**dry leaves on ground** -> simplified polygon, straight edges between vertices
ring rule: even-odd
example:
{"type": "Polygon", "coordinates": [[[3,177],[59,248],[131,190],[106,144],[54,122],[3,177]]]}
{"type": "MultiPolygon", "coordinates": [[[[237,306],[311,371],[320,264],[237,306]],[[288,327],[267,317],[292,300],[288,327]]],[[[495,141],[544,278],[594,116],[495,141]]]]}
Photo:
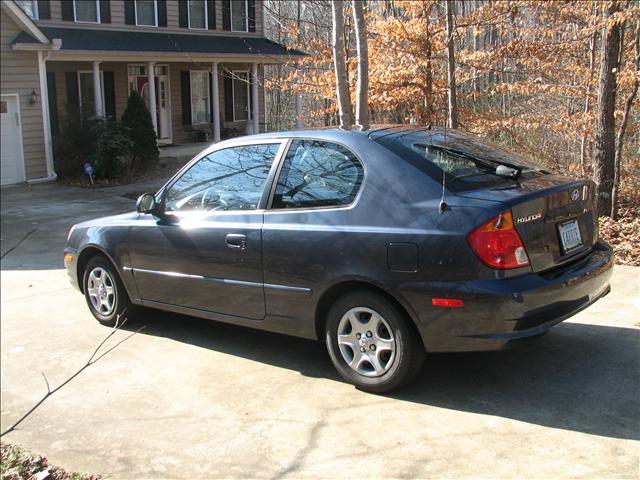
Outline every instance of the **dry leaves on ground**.
{"type": "Polygon", "coordinates": [[[100,480],[99,476],[74,473],[69,472],[61,468],[50,465],[46,458],[38,455],[35,455],[17,446],[5,443],[0,443],[0,480],[100,480]]]}

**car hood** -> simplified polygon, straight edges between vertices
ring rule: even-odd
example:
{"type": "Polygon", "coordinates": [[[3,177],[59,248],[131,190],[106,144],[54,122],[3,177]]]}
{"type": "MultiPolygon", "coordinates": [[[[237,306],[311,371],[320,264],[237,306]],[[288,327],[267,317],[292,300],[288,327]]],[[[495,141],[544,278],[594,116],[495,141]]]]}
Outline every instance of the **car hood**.
{"type": "Polygon", "coordinates": [[[129,212],[98,218],[82,222],[75,225],[77,229],[87,228],[99,226],[100,227],[118,225],[137,219],[139,215],[136,211],[129,212]]]}

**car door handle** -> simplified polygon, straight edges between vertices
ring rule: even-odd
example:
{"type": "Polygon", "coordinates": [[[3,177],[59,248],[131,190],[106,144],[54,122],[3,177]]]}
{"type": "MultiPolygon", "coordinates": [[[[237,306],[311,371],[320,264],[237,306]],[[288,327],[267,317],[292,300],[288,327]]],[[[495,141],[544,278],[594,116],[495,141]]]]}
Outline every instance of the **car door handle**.
{"type": "Polygon", "coordinates": [[[242,234],[227,234],[225,238],[225,242],[229,248],[240,249],[242,250],[246,249],[247,244],[247,240],[246,235],[242,234]]]}

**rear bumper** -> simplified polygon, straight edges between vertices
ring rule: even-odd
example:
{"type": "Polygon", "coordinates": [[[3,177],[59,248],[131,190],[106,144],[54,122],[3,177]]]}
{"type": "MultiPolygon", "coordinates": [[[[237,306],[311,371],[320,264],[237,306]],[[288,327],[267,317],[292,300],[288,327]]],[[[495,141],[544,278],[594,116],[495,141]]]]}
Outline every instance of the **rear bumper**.
{"type": "Polygon", "coordinates": [[[590,254],[572,265],[556,270],[539,274],[531,273],[513,278],[463,282],[428,282],[407,284],[402,289],[403,295],[419,315],[418,326],[427,351],[436,352],[495,350],[503,348],[511,341],[541,334],[553,326],[574,315],[609,293],[613,262],[612,248],[604,242],[598,242],[590,254]],[[433,307],[430,302],[433,297],[463,298],[465,306],[457,308],[433,307]]]}

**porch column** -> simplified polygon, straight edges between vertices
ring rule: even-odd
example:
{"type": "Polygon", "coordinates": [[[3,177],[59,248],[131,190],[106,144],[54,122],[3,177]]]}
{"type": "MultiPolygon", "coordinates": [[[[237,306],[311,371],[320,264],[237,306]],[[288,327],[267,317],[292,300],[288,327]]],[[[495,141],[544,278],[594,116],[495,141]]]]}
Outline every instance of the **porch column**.
{"type": "Polygon", "coordinates": [[[258,64],[253,62],[252,67],[252,76],[251,95],[251,99],[253,122],[253,133],[255,134],[259,133],[259,112],[258,89],[258,64]]]}
{"type": "Polygon", "coordinates": [[[99,68],[100,62],[98,61],[93,61],[93,83],[94,97],[95,111],[96,117],[100,118],[104,118],[104,111],[102,103],[102,84],[100,76],[100,72],[99,68]]]}
{"type": "Polygon", "coordinates": [[[148,107],[151,117],[154,129],[156,133],[156,137],[159,136],[157,120],[156,100],[155,77],[155,62],[148,62],[147,66],[148,72],[148,77],[149,103],[148,107]]]}
{"type": "Polygon", "coordinates": [[[211,66],[212,75],[211,80],[212,111],[213,122],[213,130],[214,142],[220,142],[220,114],[219,97],[218,74],[218,62],[213,62],[211,66]]]}

